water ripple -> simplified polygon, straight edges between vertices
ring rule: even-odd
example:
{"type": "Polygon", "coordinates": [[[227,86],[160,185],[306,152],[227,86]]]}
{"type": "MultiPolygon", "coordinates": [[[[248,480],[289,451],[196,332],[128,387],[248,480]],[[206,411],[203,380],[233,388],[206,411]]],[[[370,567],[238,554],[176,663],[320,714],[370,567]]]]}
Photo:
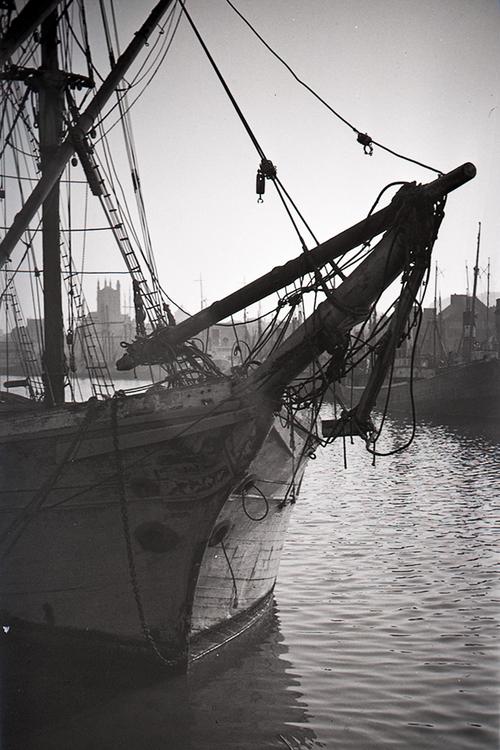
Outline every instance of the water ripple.
{"type": "MultiPolygon", "coordinates": [[[[423,426],[415,442],[407,453],[378,459],[374,468],[363,445],[348,445],[348,469],[332,469],[342,465],[342,445],[333,446],[319,454],[313,470],[307,474],[285,549],[276,595],[289,654],[301,675],[301,686],[312,714],[309,724],[326,746],[352,749],[398,747],[419,748],[452,747],[456,750],[499,747],[497,683],[498,603],[496,592],[500,447],[494,441],[431,425],[423,426]]],[[[389,423],[383,451],[403,442],[401,426],[389,423]]]]}
{"type": "MultiPolygon", "coordinates": [[[[498,704],[498,559],[500,476],[500,443],[478,431],[429,425],[423,425],[409,451],[372,461],[363,444],[347,445],[348,467],[344,471],[342,443],[323,450],[308,468],[287,539],[275,594],[277,606],[255,630],[196,664],[187,677],[143,685],[135,673],[132,686],[84,684],[79,673],[74,685],[59,672],[52,686],[41,669],[38,697],[41,726],[28,728],[19,749],[126,750],[313,750],[404,750],[499,750],[498,704]],[[59,699],[51,714],[45,701],[51,691],[59,699]]],[[[405,441],[410,427],[388,421],[386,434],[378,448],[388,451],[405,441]]]]}

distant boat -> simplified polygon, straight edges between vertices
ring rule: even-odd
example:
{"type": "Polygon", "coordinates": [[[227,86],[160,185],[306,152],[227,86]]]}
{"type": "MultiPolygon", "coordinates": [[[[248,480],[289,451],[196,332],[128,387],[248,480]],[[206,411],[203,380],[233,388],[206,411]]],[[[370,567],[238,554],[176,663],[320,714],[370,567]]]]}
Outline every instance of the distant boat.
{"type": "Polygon", "coordinates": [[[440,322],[437,314],[436,293],[434,303],[433,329],[434,351],[423,352],[423,341],[416,339],[414,356],[396,357],[392,374],[390,388],[386,385],[381,389],[378,406],[394,414],[410,417],[415,413],[417,417],[430,417],[437,420],[500,420],[500,363],[498,350],[500,339],[500,299],[495,310],[495,336],[488,335],[488,325],[482,342],[477,337],[477,289],[481,227],[479,223],[472,297],[451,296],[466,304],[462,314],[462,334],[458,344],[458,351],[445,353],[442,341],[447,339],[446,322],[440,322]],[[441,358],[437,353],[437,342],[441,347],[441,358]]]}
{"type": "Polygon", "coordinates": [[[460,420],[500,420],[500,361],[496,359],[478,360],[467,363],[460,363],[439,368],[429,377],[415,378],[410,385],[409,380],[391,383],[390,393],[385,386],[381,391],[378,403],[378,409],[385,409],[387,397],[387,412],[410,418],[415,413],[417,418],[428,417],[439,421],[460,420]]]}
{"type": "MultiPolygon", "coordinates": [[[[42,362],[34,354],[24,328],[11,274],[1,297],[16,311],[17,344],[25,364],[24,378],[8,381],[0,397],[1,504],[0,537],[2,564],[0,595],[4,638],[35,639],[58,650],[66,645],[154,661],[169,669],[186,669],[190,653],[203,654],[249,627],[268,599],[275,583],[285,532],[307,462],[321,440],[316,429],[322,393],[341,376],[350,329],[363,320],[382,292],[402,276],[397,312],[391,324],[394,338],[399,338],[427,270],[440,223],[444,196],[474,177],[475,167],[468,163],[422,187],[406,183],[389,204],[333,238],[316,246],[176,325],[147,245],[132,246],[136,236],[116,205],[114,192],[100,165],[99,155],[109,164],[112,151],[100,119],[104,108],[119,89],[116,107],[123,120],[127,113],[124,80],[133,61],[143,52],[151,34],[164,35],[164,14],[185,12],[183,5],[161,0],[121,55],[110,46],[115,34],[99,16],[89,27],[93,31],[106,24],[111,70],[93,69],[84,15],[77,31],[65,3],[28,1],[16,17],[13,3],[2,4],[2,53],[6,140],[13,152],[9,166],[18,172],[19,193],[5,191],[10,226],[0,244],[0,265],[5,265],[13,252],[29,256],[41,236],[43,256],[30,266],[36,284],[43,267],[44,323],[42,362]],[[70,160],[102,207],[133,283],[136,338],[126,343],[117,367],[122,373],[138,366],[161,366],[163,379],[139,391],[116,392],[102,357],[102,345],[83,302],[81,280],[66,242],[70,209],[58,210],[70,160]],[[277,323],[228,375],[219,370],[196,335],[295,282],[277,307],[293,313],[307,292],[314,291],[315,308],[291,333],[277,323]],[[90,401],[78,400],[75,342],[82,348],[94,395],[90,401]],[[335,258],[362,246],[363,259],[350,260],[350,276],[334,265],[335,258]],[[72,48],[89,75],[68,72],[72,48]],[[312,374],[304,392],[289,387],[309,367],[312,374]],[[63,314],[61,270],[67,283],[69,317],[63,314]],[[39,214],[43,232],[30,223],[39,214]],[[12,395],[22,385],[29,396],[12,395]],[[366,244],[383,234],[371,250],[366,244]],[[12,211],[11,194],[19,200],[12,211]],[[328,366],[319,360],[327,352],[328,366]]],[[[355,416],[358,423],[367,423],[379,385],[368,391],[355,416]]],[[[276,169],[263,158],[257,181],[259,195],[266,180],[277,183],[276,169]]],[[[90,226],[85,238],[87,258],[96,237],[90,226]]],[[[136,165],[132,170],[134,194],[141,190],[136,165]]],[[[393,355],[381,359],[380,370],[385,375],[393,355]]],[[[76,199],[76,183],[66,197],[76,199]]],[[[128,154],[133,146],[127,125],[128,154]]]]}

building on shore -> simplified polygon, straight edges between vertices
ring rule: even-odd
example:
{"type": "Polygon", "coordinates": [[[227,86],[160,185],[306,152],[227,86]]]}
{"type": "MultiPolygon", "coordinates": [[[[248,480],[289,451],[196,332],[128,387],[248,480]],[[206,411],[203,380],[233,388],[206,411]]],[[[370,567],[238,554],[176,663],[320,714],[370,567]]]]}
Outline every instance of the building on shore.
{"type": "Polygon", "coordinates": [[[105,281],[103,287],[98,280],[97,291],[97,310],[89,313],[106,363],[112,373],[115,369],[115,361],[124,353],[120,342],[132,340],[135,334],[135,323],[127,313],[122,312],[122,294],[120,282],[116,282],[115,288],[110,281],[105,281]]]}
{"type": "Polygon", "coordinates": [[[418,349],[421,358],[426,358],[439,364],[451,363],[463,354],[468,337],[472,340],[472,346],[487,351],[498,351],[499,345],[495,322],[496,306],[487,307],[480,299],[476,298],[473,306],[471,296],[464,294],[451,294],[449,305],[439,312],[432,308],[424,308],[419,338],[418,349]]]}

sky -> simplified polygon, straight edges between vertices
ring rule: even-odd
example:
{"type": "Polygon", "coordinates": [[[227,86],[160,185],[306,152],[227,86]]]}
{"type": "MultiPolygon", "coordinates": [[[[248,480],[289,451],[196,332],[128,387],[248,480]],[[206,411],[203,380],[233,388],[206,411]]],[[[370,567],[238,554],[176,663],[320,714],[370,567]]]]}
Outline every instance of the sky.
{"type": "MultiPolygon", "coordinates": [[[[500,291],[500,208],[500,3],[494,0],[234,0],[235,5],[272,47],[304,81],[358,129],[393,150],[446,172],[469,160],[477,166],[477,178],[450,195],[434,254],[439,269],[438,286],[442,298],[467,290],[466,263],[471,285],[479,221],[482,225],[479,292],[486,291],[486,265],[491,258],[491,289],[500,291]]],[[[191,313],[228,293],[302,252],[298,237],[269,183],[262,204],[256,203],[255,176],[260,158],[184,18],[163,65],[131,112],[141,180],[160,279],[168,294],[191,313]]],[[[187,7],[267,157],[277,166],[278,175],[321,242],[364,218],[382,187],[395,180],[431,182],[435,173],[375,148],[372,156],[365,155],[354,133],[293,79],[289,72],[267,51],[224,0],[189,0],[187,7]]],[[[96,278],[124,279],[112,273],[121,267],[108,234],[95,232],[96,256],[86,247],[87,269],[104,272],[87,278],[86,291],[90,308],[95,307],[96,278]]],[[[120,0],[118,17],[122,50],[154,2],[120,0]]],[[[103,223],[97,210],[90,209],[97,226],[103,223]]],[[[99,24],[90,19],[90,32],[99,31],[99,24]]],[[[306,235],[309,248],[315,243],[306,235]]]]}

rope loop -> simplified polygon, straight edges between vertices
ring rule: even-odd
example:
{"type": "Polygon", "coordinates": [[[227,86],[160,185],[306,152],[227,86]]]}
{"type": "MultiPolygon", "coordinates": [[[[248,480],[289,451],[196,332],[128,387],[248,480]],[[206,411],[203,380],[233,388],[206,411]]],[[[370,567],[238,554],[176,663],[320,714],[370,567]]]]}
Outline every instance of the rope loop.
{"type": "Polygon", "coordinates": [[[251,520],[257,522],[263,521],[267,516],[269,512],[269,502],[266,496],[254,482],[252,482],[241,489],[242,503],[243,510],[246,516],[251,520]],[[246,505],[246,494],[248,489],[253,488],[261,497],[264,501],[265,505],[264,513],[260,516],[256,517],[252,516],[248,511],[246,505]]]}

